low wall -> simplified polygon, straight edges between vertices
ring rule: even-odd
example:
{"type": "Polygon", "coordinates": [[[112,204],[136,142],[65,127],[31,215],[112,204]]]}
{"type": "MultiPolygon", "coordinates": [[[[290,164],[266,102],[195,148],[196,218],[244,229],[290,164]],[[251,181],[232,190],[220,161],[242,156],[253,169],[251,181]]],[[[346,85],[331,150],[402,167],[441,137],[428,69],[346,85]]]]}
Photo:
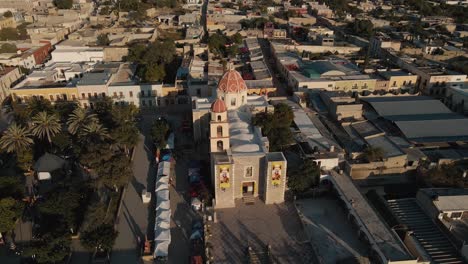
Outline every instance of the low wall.
{"type": "Polygon", "coordinates": [[[355,53],[361,50],[361,47],[353,46],[321,46],[299,45],[295,46],[293,45],[284,46],[286,50],[302,52],[305,51],[313,53],[325,53],[327,52],[343,54],[348,54],[355,53]]]}

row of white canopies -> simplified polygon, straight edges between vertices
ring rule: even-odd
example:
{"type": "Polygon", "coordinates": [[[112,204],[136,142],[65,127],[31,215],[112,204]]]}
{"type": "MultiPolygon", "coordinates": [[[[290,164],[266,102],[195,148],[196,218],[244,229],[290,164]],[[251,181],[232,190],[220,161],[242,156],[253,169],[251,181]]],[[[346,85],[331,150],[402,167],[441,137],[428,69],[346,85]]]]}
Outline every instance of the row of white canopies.
{"type": "Polygon", "coordinates": [[[154,258],[167,258],[169,246],[171,241],[170,226],[171,213],[169,191],[169,180],[171,167],[171,163],[166,161],[158,163],[158,168],[156,178],[155,194],[156,198],[156,215],[154,231],[155,232],[155,236],[154,240],[155,244],[154,255],[153,253],[154,258]]]}

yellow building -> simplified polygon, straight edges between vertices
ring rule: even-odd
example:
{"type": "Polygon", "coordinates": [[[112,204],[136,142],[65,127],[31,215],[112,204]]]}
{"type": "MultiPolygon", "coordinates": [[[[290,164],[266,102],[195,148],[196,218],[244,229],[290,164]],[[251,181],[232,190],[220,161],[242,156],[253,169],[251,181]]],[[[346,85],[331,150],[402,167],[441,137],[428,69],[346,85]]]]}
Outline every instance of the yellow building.
{"type": "Polygon", "coordinates": [[[418,80],[418,76],[402,71],[387,71],[379,73],[384,79],[388,81],[388,85],[387,89],[391,90],[394,89],[415,89],[418,80]]]}
{"type": "Polygon", "coordinates": [[[358,76],[350,76],[342,77],[336,80],[335,83],[335,90],[344,91],[350,91],[375,90],[377,80],[373,79],[367,78],[369,76],[365,75],[362,75],[358,76]]]}
{"type": "Polygon", "coordinates": [[[0,19],[0,29],[7,28],[16,28],[16,23],[13,17],[3,17],[1,18],[0,19]]]}
{"type": "Polygon", "coordinates": [[[36,98],[47,99],[53,103],[57,101],[73,101],[78,99],[78,92],[76,87],[66,87],[62,86],[56,87],[51,86],[47,87],[22,87],[10,90],[14,99],[20,102],[28,101],[32,98],[36,98]]]}

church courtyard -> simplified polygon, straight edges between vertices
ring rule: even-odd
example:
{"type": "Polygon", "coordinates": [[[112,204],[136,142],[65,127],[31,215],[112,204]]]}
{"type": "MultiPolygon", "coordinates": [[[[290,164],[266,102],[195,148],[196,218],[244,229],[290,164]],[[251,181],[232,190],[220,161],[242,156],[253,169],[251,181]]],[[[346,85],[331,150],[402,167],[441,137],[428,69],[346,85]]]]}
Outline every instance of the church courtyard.
{"type": "Polygon", "coordinates": [[[212,250],[214,263],[245,263],[248,258],[247,249],[249,245],[256,253],[261,254],[266,251],[267,246],[270,245],[272,258],[278,263],[315,263],[314,255],[293,205],[289,203],[266,205],[263,201],[256,199],[255,203],[247,205],[242,200],[237,199],[235,208],[223,209],[216,210],[217,214],[217,223],[211,223],[210,230],[212,235],[209,243],[213,246],[212,250]]]}

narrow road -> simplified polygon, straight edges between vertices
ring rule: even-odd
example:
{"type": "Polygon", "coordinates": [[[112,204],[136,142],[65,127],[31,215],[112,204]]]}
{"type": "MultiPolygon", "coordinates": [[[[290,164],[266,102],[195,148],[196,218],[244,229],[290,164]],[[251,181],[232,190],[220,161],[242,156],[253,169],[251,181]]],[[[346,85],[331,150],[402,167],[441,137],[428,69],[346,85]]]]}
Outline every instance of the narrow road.
{"type": "Polygon", "coordinates": [[[119,234],[116,240],[111,258],[111,264],[123,264],[140,263],[140,251],[138,245],[138,238],[144,242],[145,235],[149,234],[148,239],[152,239],[152,232],[147,232],[153,229],[151,222],[154,226],[154,210],[151,210],[151,204],[143,204],[141,197],[142,190],[146,188],[150,192],[154,191],[154,181],[155,169],[152,165],[152,155],[150,147],[151,141],[148,135],[153,115],[144,115],[142,122],[142,130],[143,134],[139,134],[140,140],[135,149],[133,161],[133,170],[134,176],[130,181],[125,194],[117,226],[117,230],[119,234]]]}

